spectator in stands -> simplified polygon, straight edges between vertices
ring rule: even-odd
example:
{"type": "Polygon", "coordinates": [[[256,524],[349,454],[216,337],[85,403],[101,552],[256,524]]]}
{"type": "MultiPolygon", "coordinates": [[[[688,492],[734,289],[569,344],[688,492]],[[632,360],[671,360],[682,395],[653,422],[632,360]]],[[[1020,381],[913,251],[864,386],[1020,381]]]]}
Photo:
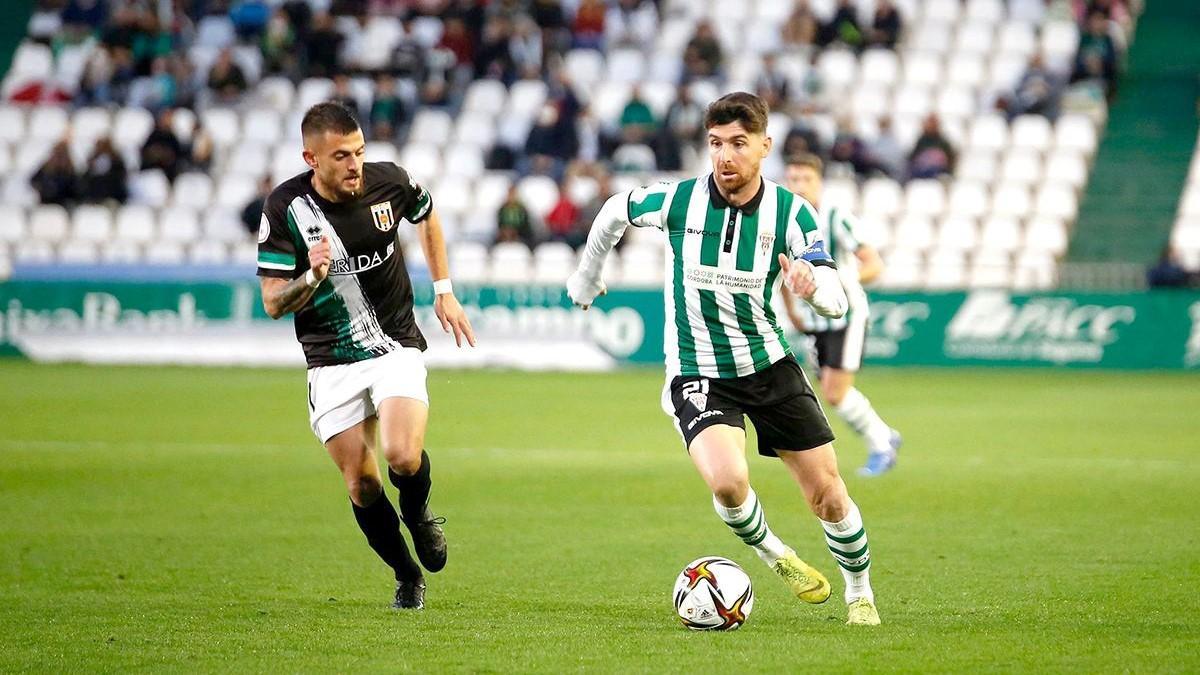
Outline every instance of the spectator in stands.
{"type": "Polygon", "coordinates": [[[712,25],[707,19],[702,19],[697,24],[695,33],[686,46],[683,54],[684,72],[685,80],[714,78],[720,75],[724,59],[723,50],[712,25]]]}
{"type": "Polygon", "coordinates": [[[582,0],[579,5],[572,24],[573,46],[579,48],[604,49],[605,29],[607,9],[603,0],[582,0]]]}
{"type": "Polygon", "coordinates": [[[141,166],[142,170],[151,169],[160,169],[172,182],[181,170],[185,155],[183,144],[173,131],[172,125],[174,112],[169,109],[161,111],[156,120],[156,126],[147,137],[141,150],[141,166]]]}
{"type": "Polygon", "coordinates": [[[876,7],[871,27],[867,32],[867,46],[880,47],[890,49],[894,49],[898,41],[902,26],[902,18],[891,0],[879,0],[876,7]]]}
{"type": "Polygon", "coordinates": [[[543,44],[541,31],[533,20],[525,15],[515,21],[512,34],[509,39],[509,56],[513,64],[515,72],[522,78],[535,78],[540,76],[542,69],[543,44]]]}
{"type": "Polygon", "coordinates": [[[916,141],[909,157],[909,174],[912,179],[935,178],[952,173],[956,159],[956,152],[951,144],[941,131],[939,117],[935,114],[930,114],[925,118],[921,134],[916,141]]]}
{"type": "Polygon", "coordinates": [[[116,150],[110,137],[104,136],[97,140],[95,147],[87,163],[80,182],[80,196],[82,201],[92,203],[114,202],[121,205],[126,201],[128,194],[126,185],[127,171],[123,158],[116,150]]]}
{"type": "Polygon", "coordinates": [[[205,127],[199,126],[193,132],[187,149],[188,159],[186,169],[210,174],[212,168],[215,148],[215,143],[211,134],[205,127]]]}
{"type": "Polygon", "coordinates": [[[208,81],[208,86],[213,92],[216,103],[228,105],[236,104],[247,89],[248,85],[246,77],[239,65],[234,61],[232,49],[226,48],[221,51],[209,72],[208,81]]]}
{"type": "Polygon", "coordinates": [[[828,107],[825,99],[826,91],[824,76],[819,66],[819,60],[820,50],[812,49],[809,58],[809,66],[805,71],[796,95],[794,108],[800,113],[817,113],[822,112],[828,107]]]}
{"type": "Polygon", "coordinates": [[[870,174],[874,167],[870,154],[866,145],[854,130],[851,121],[846,118],[841,118],[838,123],[837,133],[829,154],[829,164],[826,171],[832,174],[842,173],[862,178],[870,174]]]}
{"type": "Polygon", "coordinates": [[[371,106],[369,118],[372,137],[376,139],[385,140],[394,139],[398,131],[404,122],[406,113],[404,103],[397,92],[395,79],[387,75],[381,74],[376,77],[375,84],[375,96],[371,106]]]}
{"type": "Polygon", "coordinates": [[[691,165],[698,145],[704,138],[703,120],[704,108],[692,99],[690,88],[685,82],[678,87],[675,98],[668,108],[655,145],[656,163],[659,169],[665,171],[677,171],[691,165]]]}
{"type": "Polygon", "coordinates": [[[475,52],[475,79],[492,78],[501,80],[506,83],[510,82],[513,74],[513,66],[509,49],[509,39],[512,33],[511,22],[505,16],[491,16],[484,25],[482,38],[475,52]]]}
{"type": "Polygon", "coordinates": [[[155,112],[167,107],[172,107],[176,106],[177,82],[168,57],[159,57],[153,60],[150,77],[139,78],[133,82],[129,95],[128,103],[133,106],[144,107],[155,112]]]}
{"type": "Polygon", "coordinates": [[[808,0],[799,0],[795,3],[792,11],[781,30],[781,35],[784,45],[790,48],[801,47],[806,47],[815,43],[820,33],[820,22],[809,6],[808,0]]]}
{"type": "Polygon", "coordinates": [[[515,183],[509,189],[504,202],[499,209],[497,216],[497,231],[496,242],[505,242],[520,241],[532,247],[534,240],[534,230],[531,216],[527,208],[521,201],[515,183]]]}
{"type": "Polygon", "coordinates": [[[658,12],[654,3],[648,0],[619,0],[616,4],[608,9],[605,26],[606,30],[606,43],[609,48],[618,47],[629,47],[640,48],[654,42],[657,35],[659,21],[658,12]]]}
{"type": "Polygon", "coordinates": [[[351,111],[354,117],[359,120],[363,119],[362,111],[359,105],[359,101],[353,93],[351,89],[351,82],[349,76],[344,73],[338,73],[333,78],[333,91],[330,96],[330,99],[341,104],[351,111]]]}
{"type": "Polygon", "coordinates": [[[632,90],[629,100],[626,104],[620,116],[618,124],[622,140],[627,143],[643,143],[653,136],[657,128],[657,124],[651,109],[641,97],[641,88],[635,85],[632,90]]]}
{"type": "Polygon", "coordinates": [[[580,209],[572,202],[565,181],[559,184],[558,199],[545,218],[545,223],[549,240],[565,242],[573,247],[577,247],[585,241],[589,230],[577,231],[580,209]]]}
{"type": "Polygon", "coordinates": [[[1102,77],[1106,85],[1107,92],[1111,95],[1115,88],[1117,64],[1117,49],[1108,31],[1107,20],[1103,12],[1096,11],[1088,14],[1085,32],[1081,35],[1072,76],[1072,81],[1092,78],[1094,74],[1096,62],[1101,66],[1102,77]]]}
{"type": "Polygon", "coordinates": [[[790,102],[790,81],[788,76],[779,65],[777,56],[773,53],[767,53],[762,56],[762,67],[755,84],[755,93],[764,100],[772,111],[784,111],[790,102]]]}
{"type": "Polygon", "coordinates": [[[1031,58],[1027,69],[1021,78],[1011,96],[1001,99],[997,104],[1005,110],[1010,121],[1017,116],[1024,114],[1036,114],[1045,116],[1053,120],[1057,116],[1059,100],[1065,84],[1046,67],[1041,54],[1035,53],[1031,58]]]}
{"type": "Polygon", "coordinates": [[[870,149],[872,163],[876,169],[896,180],[902,180],[905,174],[905,153],[892,128],[892,121],[890,116],[883,116],[879,122],[879,133],[871,144],[870,149]]]}
{"type": "Polygon", "coordinates": [[[47,160],[31,178],[31,184],[39,196],[41,203],[46,204],[71,205],[78,199],[78,177],[71,157],[67,139],[62,139],[54,145],[47,160]]]}
{"type": "Polygon", "coordinates": [[[1077,15],[1082,18],[1081,22],[1094,13],[1099,13],[1103,15],[1106,21],[1112,22],[1115,27],[1119,29],[1122,35],[1128,35],[1132,25],[1132,16],[1127,5],[1124,0],[1089,0],[1085,3],[1077,0],[1077,15]]]}
{"type": "Polygon", "coordinates": [[[558,107],[552,102],[547,102],[543,106],[534,125],[529,133],[524,150],[525,157],[518,163],[518,171],[522,174],[534,173],[560,176],[565,167],[565,163],[574,155],[574,149],[577,145],[577,138],[568,138],[564,126],[560,124],[561,115],[558,107]]]}
{"type": "Polygon", "coordinates": [[[232,4],[229,10],[229,17],[234,25],[237,35],[243,40],[256,40],[264,31],[272,11],[264,0],[241,0],[232,4]]]}
{"type": "Polygon", "coordinates": [[[444,23],[443,32],[438,44],[438,48],[446,50],[454,55],[456,67],[468,67],[474,63],[474,54],[475,40],[463,19],[455,17],[450,17],[444,23]]]}
{"type": "Polygon", "coordinates": [[[240,220],[250,235],[258,235],[265,202],[273,188],[272,182],[269,176],[264,176],[258,182],[256,195],[244,208],[241,213],[240,220]]]}
{"type": "Polygon", "coordinates": [[[299,75],[298,59],[296,54],[297,32],[288,13],[282,8],[276,8],[266,26],[260,40],[260,49],[263,54],[263,62],[264,72],[271,74],[283,74],[296,79],[299,75]]]}
{"type": "Polygon", "coordinates": [[[816,131],[802,119],[796,119],[783,141],[782,157],[793,157],[805,154],[825,155],[824,148],[816,131]]]}
{"type": "Polygon", "coordinates": [[[102,28],[109,17],[110,3],[106,0],[69,0],[62,12],[61,18],[64,26],[84,30],[89,33],[95,32],[102,28]]]}
{"type": "MultiPolygon", "coordinates": [[[[577,249],[584,244],[596,217],[605,203],[614,193],[609,175],[601,170],[595,177],[598,184],[598,192],[590,201],[580,207],[577,213],[576,221],[573,230],[579,234],[578,243],[567,242],[577,249]]],[[[629,238],[622,238],[617,245],[619,250],[629,238]]]]}
{"type": "Polygon", "coordinates": [[[327,13],[323,12],[315,15],[312,20],[312,27],[307,36],[302,42],[305,49],[304,68],[308,77],[329,77],[340,70],[339,53],[344,37],[337,31],[333,18],[327,13]]]}
{"type": "Polygon", "coordinates": [[[836,43],[840,43],[853,49],[861,48],[865,40],[863,32],[858,20],[856,8],[852,0],[839,0],[836,10],[830,21],[821,27],[819,43],[823,46],[836,43]]]}
{"type": "Polygon", "coordinates": [[[1168,245],[1163,250],[1158,261],[1147,270],[1147,281],[1149,286],[1153,288],[1176,288],[1192,286],[1200,282],[1200,274],[1187,271],[1179,260],[1179,256],[1172,246],[1168,245]]]}

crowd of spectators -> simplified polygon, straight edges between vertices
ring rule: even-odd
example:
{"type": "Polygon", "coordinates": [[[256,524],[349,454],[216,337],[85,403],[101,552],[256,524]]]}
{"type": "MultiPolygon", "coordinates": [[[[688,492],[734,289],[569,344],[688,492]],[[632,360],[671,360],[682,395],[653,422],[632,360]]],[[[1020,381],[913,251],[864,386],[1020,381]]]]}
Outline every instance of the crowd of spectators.
{"type": "MultiPolygon", "coordinates": [[[[331,77],[334,97],[356,112],[369,138],[404,143],[416,109],[429,106],[455,113],[470,82],[488,77],[508,84],[533,78],[547,83],[548,94],[523,143],[486,148],[485,168],[548,176],[564,186],[575,175],[595,176],[602,185],[608,172],[674,171],[696,166],[702,149],[702,102],[694,99],[691,88],[700,80],[725,86],[731,62],[714,23],[701,19],[683,47],[676,100],[659,116],[637,88],[612,127],[599,122],[568,75],[563,58],[571,49],[608,49],[654,45],[664,18],[656,0],[332,0],[328,2],[243,0],[39,0],[30,35],[55,47],[95,40],[77,92],[15,92],[14,97],[65,98],[73,105],[130,105],[150,109],[158,121],[138,156],[139,166],[127,166],[108,138],[100,139],[85,166],[76,167],[62,142],[32,181],[44,202],[65,203],[124,200],[122,176],[141,169],[160,168],[169,181],[185,170],[209,171],[214,148],[203,127],[187,140],[176,136],[170,121],[173,109],[252,105],[256,81],[267,76],[283,77],[297,83],[309,77],[331,77]],[[396,16],[403,31],[391,40],[380,40],[371,18],[380,15],[396,16]]],[[[782,51],[809,55],[812,65],[799,80],[782,68],[780,54],[766,53],[752,87],[776,110],[789,114],[794,122],[782,145],[784,155],[805,150],[825,157],[832,171],[861,178],[883,174],[901,180],[952,174],[957,153],[934,114],[925,119],[915,145],[906,148],[894,135],[890,119],[880,119],[878,136],[866,140],[845,120],[829,145],[804,121],[809,112],[832,113],[817,59],[822,49],[894,49],[905,30],[904,19],[891,0],[878,0],[867,15],[851,0],[838,0],[831,15],[818,17],[808,0],[796,0],[780,31],[782,51]]],[[[1036,56],[1014,90],[996,102],[1006,113],[1056,115],[1070,86],[1111,96],[1132,14],[1126,0],[1016,0],[1043,4],[1039,11],[1068,15],[1083,26],[1079,52],[1071,72],[1053,72],[1036,56]]],[[[541,223],[508,202],[498,215],[498,238],[528,241],[550,237],[576,243],[578,223],[588,209],[566,197],[541,223]]]]}

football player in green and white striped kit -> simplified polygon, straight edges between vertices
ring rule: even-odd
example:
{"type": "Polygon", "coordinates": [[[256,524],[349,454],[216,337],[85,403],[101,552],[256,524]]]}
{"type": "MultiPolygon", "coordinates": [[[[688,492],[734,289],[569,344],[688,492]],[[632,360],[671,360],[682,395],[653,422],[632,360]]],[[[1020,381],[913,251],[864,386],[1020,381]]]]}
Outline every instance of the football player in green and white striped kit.
{"type": "Polygon", "coordinates": [[[819,382],[825,401],[834,408],[847,424],[866,441],[869,452],[867,462],[857,472],[864,476],[878,476],[894,467],[902,440],[900,434],[883,421],[870,402],[854,385],[855,375],[861,367],[869,314],[867,294],[861,285],[874,279],[882,272],[883,262],[874,247],[862,241],[855,230],[855,218],[848,210],[835,204],[821,204],[823,162],[815,155],[803,154],[787,159],[785,179],[788,189],[802,196],[819,209],[818,227],[838,268],[850,304],[846,315],[840,318],[826,318],[784,294],[781,298],[791,321],[797,330],[810,336],[817,366],[820,370],[819,382]]]}
{"type": "Polygon", "coordinates": [[[862,518],[839,475],[828,422],[771,309],[771,296],[778,280],[825,316],[838,317],[846,311],[847,299],[816,224],[816,212],[804,199],[761,177],[760,168],[773,143],[766,134],[767,106],[759,97],[741,91],[723,96],[708,107],[704,119],[713,172],[697,178],[640,188],[610,197],[596,217],[577,270],[566,282],[571,300],[585,309],[606,291],[601,276],[604,259],[629,226],[658,228],[667,235],[665,302],[666,318],[665,345],[667,378],[663,393],[663,409],[672,416],[693,462],[713,494],[714,506],[721,519],[772,568],[802,601],[819,604],[830,597],[830,582],[769,530],[763,508],[749,482],[745,450],[745,416],[749,417],[757,432],[759,454],[780,458],[799,484],[812,511],[821,520],[826,544],[843,573],[849,625],[874,625],[880,623],[869,579],[870,554],[862,518]]]}

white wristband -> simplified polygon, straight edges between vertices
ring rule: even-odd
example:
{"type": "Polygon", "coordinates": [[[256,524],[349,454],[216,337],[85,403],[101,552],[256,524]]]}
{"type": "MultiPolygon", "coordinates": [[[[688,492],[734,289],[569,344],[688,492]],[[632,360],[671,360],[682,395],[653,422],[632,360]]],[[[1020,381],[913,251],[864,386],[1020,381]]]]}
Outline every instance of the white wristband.
{"type": "Polygon", "coordinates": [[[313,271],[310,267],[310,269],[306,271],[304,278],[306,283],[309,287],[314,289],[318,287],[322,280],[316,279],[313,271]]]}
{"type": "Polygon", "coordinates": [[[452,283],[448,277],[444,279],[436,280],[433,283],[433,288],[435,295],[449,294],[453,292],[452,283]]]}

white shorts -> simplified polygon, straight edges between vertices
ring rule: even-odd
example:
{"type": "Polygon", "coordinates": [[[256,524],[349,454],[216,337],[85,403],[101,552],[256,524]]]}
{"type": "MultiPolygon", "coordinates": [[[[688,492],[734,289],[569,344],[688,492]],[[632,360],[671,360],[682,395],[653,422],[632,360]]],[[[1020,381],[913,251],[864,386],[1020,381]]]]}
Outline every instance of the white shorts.
{"type": "Polygon", "coordinates": [[[392,397],[414,398],[428,406],[428,395],[426,386],[427,372],[421,351],[415,348],[406,347],[382,356],[353,363],[316,367],[308,370],[308,397],[311,428],[322,443],[374,415],[384,399],[392,397]]]}

